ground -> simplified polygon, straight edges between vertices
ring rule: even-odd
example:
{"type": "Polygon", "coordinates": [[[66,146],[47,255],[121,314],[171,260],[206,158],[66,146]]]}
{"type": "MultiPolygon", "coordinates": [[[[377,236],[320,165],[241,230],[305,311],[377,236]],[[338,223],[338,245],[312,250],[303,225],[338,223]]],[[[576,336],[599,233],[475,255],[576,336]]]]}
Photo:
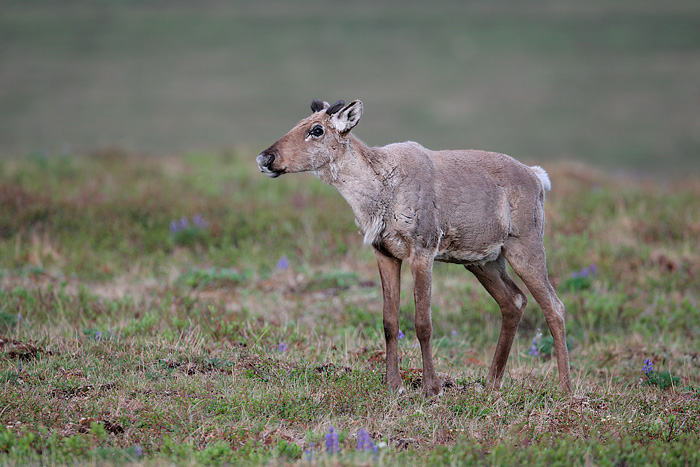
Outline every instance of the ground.
{"type": "Polygon", "coordinates": [[[700,365],[698,276],[700,272],[700,185],[696,179],[634,179],[573,165],[547,165],[553,187],[546,200],[546,245],[550,277],[566,306],[574,394],[559,392],[549,333],[541,312],[531,297],[499,392],[483,386],[501,322],[497,305],[464,268],[439,264],[435,268],[433,294],[435,366],[446,382],[442,398],[427,401],[420,393],[421,363],[412,322],[411,276],[406,267],[403,275],[400,356],[406,395],[393,394],[383,386],[384,359],[380,285],[373,256],[357,233],[351,211],[337,193],[310,176],[285,176],[272,181],[256,172],[253,153],[224,152],[148,158],[113,150],[81,156],[36,156],[0,161],[0,401],[0,458],[4,464],[46,463],[296,465],[697,465],[700,442],[700,365]]]}

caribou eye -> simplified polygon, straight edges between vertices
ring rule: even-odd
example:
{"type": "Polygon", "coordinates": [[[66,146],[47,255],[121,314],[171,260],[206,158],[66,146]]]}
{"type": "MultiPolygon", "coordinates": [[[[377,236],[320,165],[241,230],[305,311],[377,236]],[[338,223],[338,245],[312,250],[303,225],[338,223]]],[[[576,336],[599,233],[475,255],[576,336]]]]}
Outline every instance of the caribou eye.
{"type": "Polygon", "coordinates": [[[309,135],[315,137],[319,137],[323,135],[324,133],[323,127],[320,125],[316,125],[309,131],[309,135]]]}

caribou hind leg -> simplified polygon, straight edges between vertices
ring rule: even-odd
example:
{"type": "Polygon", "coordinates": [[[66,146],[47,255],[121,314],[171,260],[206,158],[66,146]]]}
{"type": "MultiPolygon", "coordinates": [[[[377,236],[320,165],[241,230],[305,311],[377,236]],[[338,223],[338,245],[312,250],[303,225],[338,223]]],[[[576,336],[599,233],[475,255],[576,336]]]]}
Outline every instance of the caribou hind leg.
{"type": "Polygon", "coordinates": [[[554,341],[559,377],[559,385],[562,390],[571,391],[569,360],[565,334],[565,308],[549,281],[547,272],[545,252],[541,237],[510,237],[505,244],[505,256],[516,274],[521,278],[536,301],[542,309],[554,341]]]}
{"type": "Polygon", "coordinates": [[[469,271],[473,273],[499,305],[502,313],[502,322],[498,342],[489,373],[490,386],[496,389],[500,388],[506,365],[517,329],[527,302],[527,296],[520,290],[507,273],[505,258],[501,254],[496,260],[480,266],[474,265],[465,266],[469,271]]]}

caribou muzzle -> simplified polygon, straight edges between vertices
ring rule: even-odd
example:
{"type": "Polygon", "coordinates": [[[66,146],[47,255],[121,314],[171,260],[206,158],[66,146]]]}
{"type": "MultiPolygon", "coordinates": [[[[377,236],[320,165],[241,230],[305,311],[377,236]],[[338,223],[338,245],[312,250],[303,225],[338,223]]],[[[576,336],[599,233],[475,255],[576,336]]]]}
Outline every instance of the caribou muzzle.
{"type": "Polygon", "coordinates": [[[256,160],[260,171],[264,174],[271,178],[275,178],[282,174],[283,170],[276,170],[272,168],[272,166],[275,160],[275,153],[265,151],[257,156],[256,160]]]}

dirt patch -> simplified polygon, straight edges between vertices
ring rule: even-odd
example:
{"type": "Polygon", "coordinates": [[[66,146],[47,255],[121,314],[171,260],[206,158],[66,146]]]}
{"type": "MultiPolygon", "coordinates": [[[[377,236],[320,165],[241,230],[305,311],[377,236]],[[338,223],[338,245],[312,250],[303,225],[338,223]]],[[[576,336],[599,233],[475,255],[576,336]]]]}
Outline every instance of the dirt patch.
{"type": "Polygon", "coordinates": [[[31,343],[5,337],[0,335],[0,353],[4,354],[8,357],[12,359],[30,360],[42,354],[52,355],[52,352],[46,350],[31,343]]]}
{"type": "Polygon", "coordinates": [[[352,373],[352,368],[345,366],[338,366],[332,363],[325,363],[315,368],[315,371],[320,374],[332,374],[334,375],[338,373],[352,373]]]}
{"type": "MultiPolygon", "coordinates": [[[[403,381],[413,388],[418,389],[422,387],[422,383],[423,373],[422,369],[407,369],[403,370],[400,370],[400,374],[403,381]]],[[[456,387],[456,383],[454,379],[445,373],[438,373],[438,376],[442,382],[443,388],[451,388],[456,387]]]]}
{"type": "Polygon", "coordinates": [[[87,397],[87,395],[91,393],[111,390],[117,388],[117,383],[108,383],[96,386],[90,384],[68,389],[62,389],[60,388],[54,389],[49,392],[49,396],[69,400],[76,398],[87,397]]]}

